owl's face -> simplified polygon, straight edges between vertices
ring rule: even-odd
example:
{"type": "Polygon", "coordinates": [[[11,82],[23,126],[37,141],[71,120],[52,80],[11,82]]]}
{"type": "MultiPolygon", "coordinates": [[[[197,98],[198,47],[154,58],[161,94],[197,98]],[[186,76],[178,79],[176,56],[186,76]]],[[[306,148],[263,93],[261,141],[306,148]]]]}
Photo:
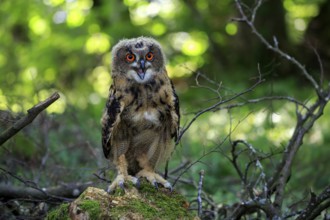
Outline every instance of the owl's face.
{"type": "Polygon", "coordinates": [[[115,77],[118,75],[124,76],[138,83],[145,83],[151,80],[158,74],[162,73],[164,68],[164,56],[161,49],[160,45],[154,39],[150,38],[142,37],[138,37],[140,38],[127,39],[121,41],[113,48],[112,53],[113,57],[112,62],[112,76],[115,77]]]}

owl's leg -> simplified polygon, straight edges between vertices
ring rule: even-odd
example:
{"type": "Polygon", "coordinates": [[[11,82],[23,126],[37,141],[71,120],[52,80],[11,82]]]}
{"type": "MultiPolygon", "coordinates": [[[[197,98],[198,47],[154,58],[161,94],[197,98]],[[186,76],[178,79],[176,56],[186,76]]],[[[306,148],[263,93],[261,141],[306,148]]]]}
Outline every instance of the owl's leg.
{"type": "Polygon", "coordinates": [[[139,185],[139,181],[138,178],[128,175],[127,170],[128,165],[127,162],[126,158],[124,154],[121,154],[118,158],[115,165],[116,165],[117,171],[117,175],[116,177],[108,188],[107,191],[109,193],[113,192],[118,186],[123,189],[125,181],[129,181],[133,183],[135,185],[139,185]]]}
{"type": "Polygon", "coordinates": [[[166,180],[161,176],[159,174],[155,173],[154,168],[150,165],[149,160],[146,154],[143,154],[136,158],[139,164],[139,166],[143,169],[137,173],[136,176],[139,177],[144,177],[153,185],[157,188],[158,188],[158,183],[162,184],[165,188],[170,189],[171,192],[172,190],[172,185],[166,180]]]}

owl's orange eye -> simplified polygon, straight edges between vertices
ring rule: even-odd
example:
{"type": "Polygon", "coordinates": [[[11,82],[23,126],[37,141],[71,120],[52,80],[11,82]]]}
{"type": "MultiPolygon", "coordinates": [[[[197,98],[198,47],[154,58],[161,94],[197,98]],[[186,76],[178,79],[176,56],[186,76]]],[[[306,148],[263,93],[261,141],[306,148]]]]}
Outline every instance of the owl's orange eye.
{"type": "Polygon", "coordinates": [[[151,52],[149,52],[146,56],[146,60],[151,61],[153,60],[154,56],[155,55],[151,52]]]}
{"type": "Polygon", "coordinates": [[[133,62],[135,59],[135,55],[133,54],[127,54],[126,56],[126,60],[129,62],[133,62]]]}

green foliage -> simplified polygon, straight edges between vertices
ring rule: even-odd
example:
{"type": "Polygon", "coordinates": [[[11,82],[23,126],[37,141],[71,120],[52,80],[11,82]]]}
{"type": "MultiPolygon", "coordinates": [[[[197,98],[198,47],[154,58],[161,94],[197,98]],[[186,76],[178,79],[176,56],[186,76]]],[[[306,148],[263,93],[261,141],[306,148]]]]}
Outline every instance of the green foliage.
{"type": "MultiPolygon", "coordinates": [[[[48,112],[63,113],[68,105],[72,105],[89,110],[94,105],[100,110],[102,101],[106,97],[110,80],[108,67],[110,63],[110,49],[120,38],[147,35],[156,37],[163,45],[168,56],[168,69],[171,77],[186,77],[191,75],[192,71],[202,69],[207,72],[222,73],[222,66],[240,61],[239,57],[226,58],[228,52],[234,52],[235,46],[242,40],[238,35],[238,24],[228,21],[236,14],[231,1],[222,1],[216,4],[212,1],[198,1],[191,3],[170,0],[153,2],[128,0],[124,1],[97,1],[87,0],[65,1],[25,1],[13,3],[9,0],[5,0],[0,3],[1,32],[0,47],[0,80],[1,84],[0,97],[2,107],[9,107],[16,112],[24,110],[34,101],[46,98],[54,89],[62,92],[62,99],[48,109],[48,112]],[[19,104],[17,100],[23,94],[24,98],[19,104]],[[26,11],[26,16],[20,16],[26,11]]],[[[303,33],[302,26],[307,27],[309,20],[317,15],[319,4],[323,1],[299,1],[287,0],[283,3],[287,16],[287,23],[291,35],[297,35],[296,32],[303,33]]],[[[221,74],[221,79],[228,78],[227,74],[221,74]]],[[[259,58],[255,57],[253,65],[257,63],[259,58]]]]}

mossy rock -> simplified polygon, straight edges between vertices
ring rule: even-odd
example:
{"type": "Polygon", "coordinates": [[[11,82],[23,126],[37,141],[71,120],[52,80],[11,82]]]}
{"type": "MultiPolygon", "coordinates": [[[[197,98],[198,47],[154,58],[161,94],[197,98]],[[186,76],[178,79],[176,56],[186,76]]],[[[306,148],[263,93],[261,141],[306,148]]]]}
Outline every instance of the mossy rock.
{"type": "Polygon", "coordinates": [[[101,219],[131,219],[135,220],[146,219],[198,219],[188,210],[189,204],[184,198],[183,196],[175,192],[169,192],[168,189],[160,188],[158,190],[143,180],[139,189],[128,185],[124,190],[118,189],[114,195],[110,195],[102,189],[91,187],[87,188],[81,195],[80,197],[70,204],[65,204],[54,210],[48,214],[47,219],[51,220],[58,219],[94,220],[101,219]]]}

